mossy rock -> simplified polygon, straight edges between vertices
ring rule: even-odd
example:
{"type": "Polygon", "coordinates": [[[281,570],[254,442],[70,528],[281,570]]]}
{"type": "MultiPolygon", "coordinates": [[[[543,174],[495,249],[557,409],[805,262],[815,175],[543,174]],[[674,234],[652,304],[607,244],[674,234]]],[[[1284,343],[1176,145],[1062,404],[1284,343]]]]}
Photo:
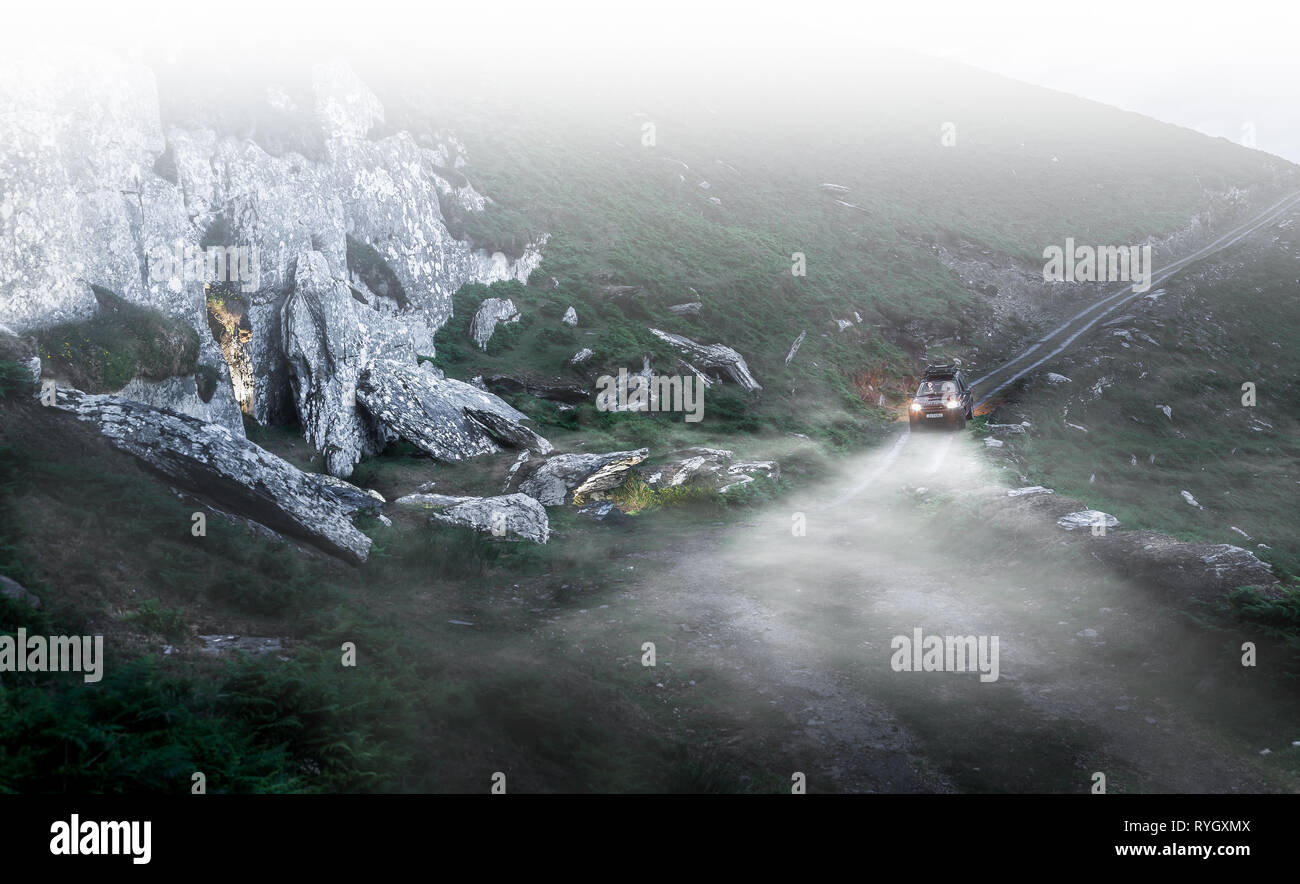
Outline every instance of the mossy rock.
{"type": "Polygon", "coordinates": [[[101,393],[119,390],[136,377],[155,380],[192,374],[196,371],[200,342],[197,331],[182,321],[170,318],[153,309],[130,303],[111,291],[92,285],[99,305],[97,313],[88,319],[59,325],[38,332],[35,336],[44,374],[58,377],[84,392],[101,393]]]}

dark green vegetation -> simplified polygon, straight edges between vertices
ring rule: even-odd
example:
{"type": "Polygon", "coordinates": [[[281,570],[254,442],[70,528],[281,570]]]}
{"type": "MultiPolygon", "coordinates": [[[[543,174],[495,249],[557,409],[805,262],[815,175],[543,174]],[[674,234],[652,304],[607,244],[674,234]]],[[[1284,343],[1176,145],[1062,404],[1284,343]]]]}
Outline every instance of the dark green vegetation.
{"type": "MultiPolygon", "coordinates": [[[[692,515],[679,511],[593,533],[585,516],[554,513],[555,537],[547,548],[491,541],[471,531],[428,526],[421,514],[397,515],[395,527],[367,526],[376,544],[363,570],[267,541],[210,514],[205,538],[191,536],[191,513],[202,505],[182,500],[70,416],[6,398],[0,416],[0,571],[43,599],[39,611],[0,598],[0,630],[46,634],[105,634],[105,680],[86,686],[79,675],[5,674],[0,706],[0,791],[187,793],[192,772],[204,771],[210,791],[485,791],[499,768],[512,772],[511,791],[722,790],[775,787],[779,781],[745,758],[680,741],[648,716],[647,674],[615,657],[575,658],[536,624],[617,595],[624,583],[626,554],[611,557],[609,543],[629,551],[658,534],[690,531],[692,515]],[[286,653],[223,661],[202,653],[199,634],[282,636],[286,653]],[[345,669],[340,648],[347,640],[357,645],[358,666],[345,669]]],[[[397,450],[377,462],[397,461],[393,468],[430,471],[431,462],[397,450]]]]}
{"type": "MultiPolygon", "coordinates": [[[[967,246],[1038,264],[1043,245],[1065,239],[1121,243],[1183,226],[1213,190],[1280,187],[1284,170],[1268,156],[1078,100],[964,70],[908,95],[870,68],[880,90],[828,89],[792,70],[748,83],[750,93],[604,90],[581,108],[545,89],[510,83],[502,99],[441,80],[428,95],[409,77],[401,94],[380,92],[388,111],[384,132],[454,130],[468,146],[467,180],[495,201],[483,214],[442,207],[454,233],[515,256],[542,231],[551,235],[530,285],[467,286],[455,296],[455,316],[436,338],[436,363],[454,377],[508,373],[582,384],[650,357],[665,372],[677,358],[646,331],[651,326],[739,349],[765,389],[754,399],[723,383],[707,393],[703,424],[686,424],[679,415],[599,414],[588,402],[569,412],[529,395],[511,397],[562,450],[649,446],[656,458],[676,445],[713,443],[781,461],[786,476],[816,475],[822,450],[863,447],[879,438],[894,414],[873,404],[881,391],[896,405],[929,345],[967,353],[993,329],[986,299],[944,266],[934,249],[967,246]],[[512,297],[524,318],[499,330],[485,353],[469,340],[467,324],[483,297],[512,297]],[[791,432],[811,436],[818,455],[792,448],[791,432]],[[596,352],[584,370],[568,364],[582,346],[596,352]],[[784,355],[802,330],[809,335],[789,368],[784,355]],[[673,314],[671,304],[702,302],[699,316],[673,314]],[[806,257],[807,276],[791,275],[793,253],[806,257]],[[580,315],[575,330],[559,322],[568,305],[580,315]],[[954,146],[940,144],[947,121],[956,122],[954,146]]],[[[544,549],[431,525],[417,512],[362,526],[376,541],[369,563],[354,569],[209,517],[207,537],[190,535],[193,501],[182,501],[71,418],[12,401],[25,384],[22,369],[0,361],[0,569],[44,599],[40,612],[0,601],[0,629],[105,634],[109,657],[104,683],[85,687],[77,676],[5,678],[0,698],[0,790],[186,792],[196,769],[219,791],[486,791],[493,771],[506,770],[512,791],[785,791],[790,769],[733,748],[726,733],[754,725],[784,736],[789,722],[704,672],[646,672],[638,663],[640,635],[670,642],[682,625],[639,608],[634,580],[651,582],[706,532],[735,528],[736,508],[776,494],[767,480],[718,495],[629,484],[617,497],[633,515],[596,524],[573,511],[552,510],[553,540],[544,549]],[[233,661],[206,656],[197,636],[218,633],[282,637],[286,651],[233,661]],[[357,644],[358,667],[340,666],[342,643],[357,644]]],[[[1047,390],[1025,455],[1043,482],[1116,513],[1127,524],[1233,541],[1224,524],[1236,524],[1281,550],[1296,550],[1285,473],[1239,504],[1234,483],[1294,460],[1294,420],[1241,442],[1237,458],[1169,432],[1157,400],[1204,433],[1228,433],[1214,409],[1197,414],[1201,364],[1175,362],[1093,407],[1114,436],[1057,429],[1061,403],[1047,390]],[[1216,518],[1187,507],[1177,495],[1211,462],[1236,504],[1194,489],[1216,518]],[[1160,452],[1156,485],[1134,486],[1118,479],[1132,448],[1160,452]]],[[[112,309],[45,344],[51,371],[88,390],[113,388],[136,376],[197,371],[201,392],[213,381],[193,359],[152,352],[131,335],[170,340],[132,317],[130,335],[119,304],[103,293],[112,309]]],[[[499,488],[507,460],[438,466],[401,444],[358,465],[354,480],[391,498],[430,479],[445,493],[499,488]]],[[[1061,746],[1052,733],[1031,734],[1031,763],[1014,783],[971,772],[980,762],[935,751],[977,789],[1048,788],[1073,774],[1063,761],[1102,736],[1080,728],[1061,746]]],[[[1295,604],[1237,595],[1226,611],[1294,643],[1295,604]]],[[[267,150],[313,150],[292,118],[228,120],[231,132],[248,126],[267,150]]],[[[347,263],[375,292],[406,302],[377,250],[350,237],[347,263]]],[[[250,427],[250,437],[308,470],[321,465],[292,427],[250,427]]],[[[925,704],[900,691],[899,714],[935,745],[945,737],[925,704]]],[[[1017,713],[1006,707],[962,707],[958,726],[976,732],[1017,713]]],[[[1242,341],[1220,372],[1267,368],[1231,360],[1273,351],[1261,340],[1242,341]]],[[[238,344],[242,305],[221,299],[217,326],[238,344]]],[[[986,770],[1020,764],[1008,742],[986,770]]],[[[1015,565],[1026,581],[1043,567],[1038,558],[1015,565]]],[[[227,238],[215,224],[204,244],[227,238]]]]}
{"type": "Polygon", "coordinates": [[[115,392],[136,377],[154,380],[195,373],[200,342],[196,331],[183,321],[171,319],[154,310],[130,303],[103,287],[93,286],[99,307],[96,314],[88,319],[47,328],[37,334],[43,374],[59,378],[66,385],[91,393],[115,392]]]}

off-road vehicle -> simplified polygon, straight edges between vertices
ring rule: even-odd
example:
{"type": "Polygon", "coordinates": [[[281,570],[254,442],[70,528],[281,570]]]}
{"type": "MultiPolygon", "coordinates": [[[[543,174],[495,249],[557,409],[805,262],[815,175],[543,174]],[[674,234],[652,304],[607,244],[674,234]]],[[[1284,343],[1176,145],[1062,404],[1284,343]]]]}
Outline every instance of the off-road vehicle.
{"type": "Polygon", "coordinates": [[[966,421],[973,419],[973,402],[972,389],[963,374],[951,364],[927,365],[916,394],[910,394],[909,421],[913,428],[923,425],[936,424],[959,430],[965,427],[966,421]]]}

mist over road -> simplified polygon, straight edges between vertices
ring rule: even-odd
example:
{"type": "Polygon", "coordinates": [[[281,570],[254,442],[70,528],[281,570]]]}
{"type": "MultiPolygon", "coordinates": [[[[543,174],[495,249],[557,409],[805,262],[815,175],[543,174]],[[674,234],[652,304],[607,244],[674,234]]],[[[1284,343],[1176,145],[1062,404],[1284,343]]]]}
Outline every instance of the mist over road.
{"type": "Polygon", "coordinates": [[[1267,721],[1269,699],[1232,680],[1213,641],[1188,626],[1160,599],[1088,557],[1086,542],[1017,509],[966,434],[916,432],[905,447],[886,447],[846,465],[843,477],[739,524],[648,555],[672,561],[668,569],[623,598],[638,614],[678,625],[672,636],[643,636],[615,626],[599,639],[576,615],[559,628],[612,647],[658,641],[660,666],[654,674],[665,697],[665,712],[690,730],[706,725],[734,750],[770,768],[804,772],[813,791],[882,792],[942,791],[1087,792],[1097,771],[1106,774],[1112,790],[1213,792],[1294,790],[1260,765],[1259,747],[1240,739],[1240,728],[1267,721]],[[997,680],[982,680],[978,671],[895,672],[893,641],[918,629],[926,635],[998,637],[997,680]],[[825,505],[850,477],[878,476],[837,507],[825,505]],[[696,703],[699,690],[712,699],[696,703]]]}

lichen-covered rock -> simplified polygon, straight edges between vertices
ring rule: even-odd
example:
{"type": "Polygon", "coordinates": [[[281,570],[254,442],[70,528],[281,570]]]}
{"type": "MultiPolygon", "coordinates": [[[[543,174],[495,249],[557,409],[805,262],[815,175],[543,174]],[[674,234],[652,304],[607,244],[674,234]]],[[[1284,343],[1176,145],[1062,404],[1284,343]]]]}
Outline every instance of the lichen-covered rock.
{"type": "Polygon", "coordinates": [[[549,540],[549,519],[542,504],[526,494],[517,493],[502,496],[483,498],[472,498],[446,507],[430,514],[433,520],[446,524],[466,526],[491,535],[505,538],[516,537],[543,544],[549,540]]]}
{"type": "Polygon", "coordinates": [[[346,284],[331,277],[324,254],[310,250],[297,257],[294,287],[280,311],[281,344],[297,414],[305,438],[323,454],[329,474],[346,478],[363,454],[374,454],[383,448],[383,440],[365,413],[357,407],[355,393],[362,366],[390,342],[371,338],[366,321],[357,315],[363,308],[350,294],[346,284]]]}
{"type": "Polygon", "coordinates": [[[1096,510],[1083,510],[1065,514],[1057,519],[1057,525],[1067,531],[1097,527],[1107,529],[1117,527],[1121,524],[1115,516],[1096,510]]]}
{"type": "MultiPolygon", "coordinates": [[[[206,402],[200,395],[195,377],[190,375],[154,380],[135,378],[115,394],[120,397],[160,408],[167,408],[190,416],[206,422],[217,423],[239,436],[243,435],[243,423],[239,409],[232,396],[214,395],[206,402]]],[[[228,376],[219,373],[218,393],[223,385],[229,390],[228,376]]]]}
{"type": "Polygon", "coordinates": [[[482,302],[471,323],[471,336],[480,349],[485,349],[498,324],[516,322],[520,320],[520,314],[511,299],[487,298],[482,302]]]}
{"type": "Polygon", "coordinates": [[[396,499],[395,503],[403,506],[431,510],[431,519],[442,523],[470,527],[497,537],[517,537],[545,544],[549,538],[549,520],[542,504],[526,494],[516,493],[484,498],[465,496],[453,496],[429,493],[416,493],[396,499]]]}
{"type": "Polygon", "coordinates": [[[75,390],[58,390],[56,407],[98,424],[100,432],[119,447],[176,484],[180,488],[280,534],[301,539],[354,563],[365,562],[372,542],[352,524],[350,516],[358,507],[343,500],[368,494],[360,489],[346,496],[340,489],[341,480],[305,473],[275,455],[219,425],[109,395],[88,395],[75,390]]]}
{"type": "MultiPolygon", "coordinates": [[[[451,313],[451,295],[467,282],[524,281],[540,261],[541,238],[518,259],[479,250],[449,233],[438,202],[449,164],[464,166],[464,149],[450,137],[430,149],[405,133],[371,138],[385,111],[375,95],[341,62],[313,68],[311,106],[299,109],[283,90],[267,88],[262,114],[305,113],[294,124],[318,129],[288,139],[302,151],[226,134],[228,121],[193,95],[168,115],[186,124],[163,127],[154,73],[107,50],[0,58],[0,301],[0,322],[22,333],[93,314],[96,304],[91,283],[186,322],[200,333],[202,364],[223,367],[215,398],[199,407],[185,383],[131,391],[150,402],[219,422],[241,436],[240,403],[260,423],[298,418],[334,474],[345,475],[374,442],[359,424],[347,391],[369,358],[414,362],[417,355],[433,355],[433,335],[451,313]],[[223,349],[209,328],[207,283],[216,281],[237,305],[248,339],[223,349]],[[187,258],[202,242],[231,250],[241,272],[214,280],[193,271],[187,258]],[[306,280],[298,265],[309,254],[306,280]]],[[[484,200],[470,200],[463,210],[480,210],[484,200]]]]}
{"type": "Polygon", "coordinates": [[[499,452],[504,447],[527,447],[544,454],[552,450],[549,442],[521,423],[527,417],[495,396],[467,383],[437,376],[416,366],[388,360],[378,360],[366,368],[359,377],[356,398],[384,430],[413,444],[441,460],[456,461],[479,455],[499,452]]]}
{"type": "Polygon", "coordinates": [[[642,449],[599,454],[573,453],[553,456],[535,465],[525,464],[516,474],[517,489],[546,506],[557,506],[570,502],[581,505],[594,497],[619,486],[625,481],[631,468],[644,461],[648,455],[648,449],[642,449]]]}
{"type": "Polygon", "coordinates": [[[755,392],[763,389],[752,375],[743,357],[735,350],[722,344],[703,345],[679,335],[651,328],[652,334],[676,348],[695,364],[706,370],[714,370],[723,372],[733,381],[749,392],[755,392]]]}

